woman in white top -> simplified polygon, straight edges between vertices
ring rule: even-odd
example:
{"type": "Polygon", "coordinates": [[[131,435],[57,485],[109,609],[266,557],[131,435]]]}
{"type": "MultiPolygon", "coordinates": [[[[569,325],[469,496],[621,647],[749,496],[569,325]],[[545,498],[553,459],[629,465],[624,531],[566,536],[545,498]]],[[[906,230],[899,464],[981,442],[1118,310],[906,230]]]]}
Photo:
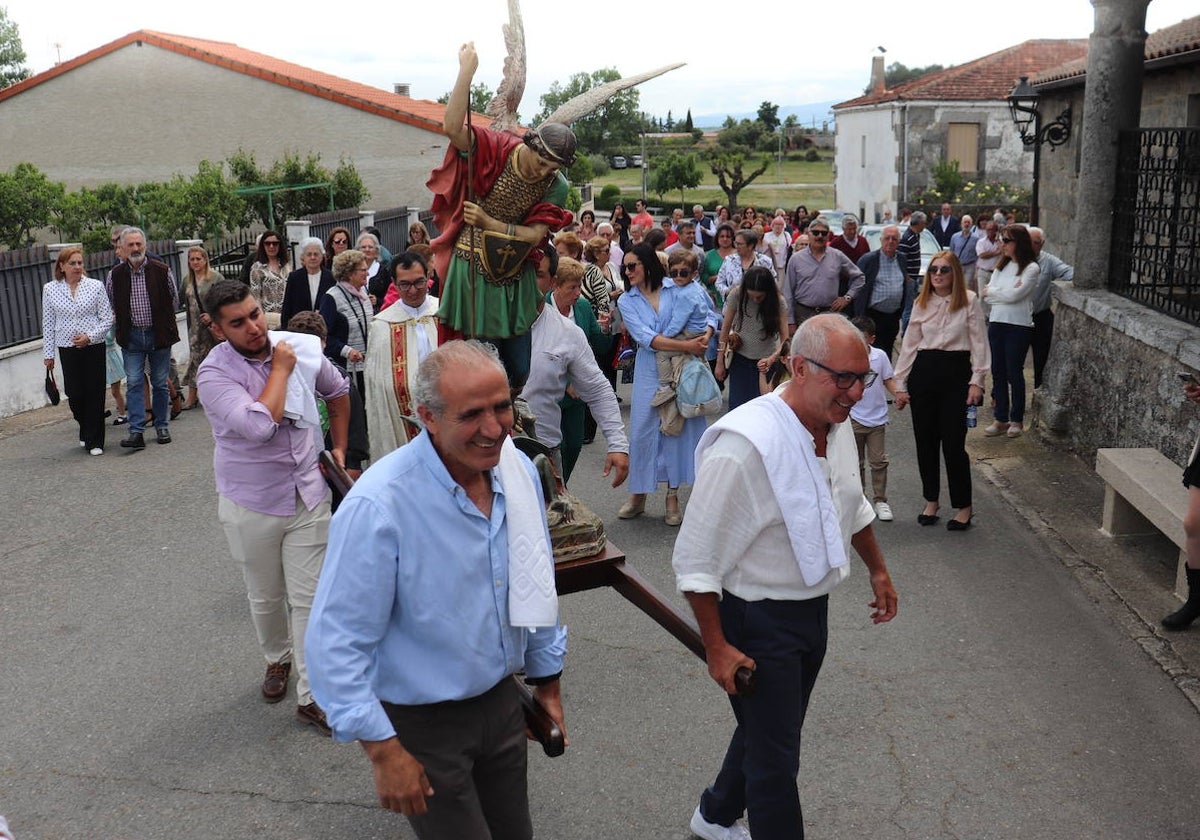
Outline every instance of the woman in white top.
{"type": "Polygon", "coordinates": [[[68,247],[59,252],[54,268],[54,280],[43,288],[43,347],[45,368],[51,372],[55,366],[55,348],[62,362],[64,387],[72,414],[78,426],[78,444],[94,456],[103,454],[105,427],[106,356],[105,337],[113,322],[113,313],[103,282],[84,276],[83,251],[78,247],[68,247]]]}
{"type": "Polygon", "coordinates": [[[937,523],[940,489],[939,455],[944,458],[951,504],[958,512],[947,523],[947,531],[963,531],[970,527],[972,514],[972,490],[968,455],[965,449],[967,407],[982,403],[983,387],[990,360],[982,310],[976,295],[967,289],[961,264],[952,251],[943,250],[933,256],[916,300],[894,372],[896,409],[903,410],[911,401],[913,432],[925,506],[917,521],[925,527],[937,523]]]}
{"type": "Polygon", "coordinates": [[[1033,335],[1032,296],[1038,283],[1039,270],[1028,229],[1020,225],[1009,225],[1001,235],[1002,255],[981,294],[990,306],[988,335],[992,360],[994,422],[985,429],[985,436],[995,436],[1006,433],[1010,438],[1022,434],[1026,399],[1023,367],[1033,335]]]}

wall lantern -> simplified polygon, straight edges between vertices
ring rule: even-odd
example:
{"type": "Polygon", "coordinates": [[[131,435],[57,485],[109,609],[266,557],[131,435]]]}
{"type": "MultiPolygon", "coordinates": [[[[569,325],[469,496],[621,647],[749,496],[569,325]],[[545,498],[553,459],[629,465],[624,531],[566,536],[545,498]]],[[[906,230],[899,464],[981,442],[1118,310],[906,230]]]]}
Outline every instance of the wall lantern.
{"type": "Polygon", "coordinates": [[[1071,109],[1069,105],[1051,122],[1041,126],[1041,116],[1038,110],[1039,93],[1029,82],[1027,76],[1022,76],[1007,98],[1011,116],[1025,147],[1031,148],[1044,144],[1052,149],[1065,143],[1070,138],[1071,124],[1071,109]]]}

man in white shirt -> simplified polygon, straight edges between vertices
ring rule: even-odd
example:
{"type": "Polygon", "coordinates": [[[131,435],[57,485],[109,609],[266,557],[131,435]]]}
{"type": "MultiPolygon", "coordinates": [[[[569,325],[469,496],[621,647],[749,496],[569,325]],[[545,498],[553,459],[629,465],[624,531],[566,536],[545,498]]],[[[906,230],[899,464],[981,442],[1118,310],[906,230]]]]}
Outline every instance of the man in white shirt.
{"type": "Polygon", "coordinates": [[[623,251],[620,246],[619,239],[616,235],[613,225],[609,222],[601,222],[597,227],[597,234],[607,240],[610,246],[609,261],[614,266],[614,272],[619,275],[621,263],[623,259],[623,251]]]}
{"type": "Polygon", "coordinates": [[[542,296],[539,313],[531,328],[531,355],[530,372],[521,394],[534,416],[536,436],[539,441],[554,450],[556,466],[562,476],[559,448],[562,440],[560,401],[569,387],[587,404],[608,445],[603,476],[613,475],[612,486],[619,486],[627,478],[629,446],[615,393],[597,364],[584,332],[570,319],[561,315],[554,305],[546,305],[545,297],[554,287],[559,259],[552,249],[546,249],[545,256],[537,266],[537,283],[542,296]]]}
{"type": "Polygon", "coordinates": [[[696,231],[697,242],[703,249],[708,250],[716,247],[716,225],[714,220],[706,216],[702,205],[697,204],[692,207],[693,221],[696,231]]]}
{"type": "Polygon", "coordinates": [[[393,283],[400,294],[399,299],[374,317],[370,327],[365,374],[365,404],[371,455],[373,463],[420,433],[413,390],[419,363],[439,345],[438,298],[429,295],[428,266],[418,253],[404,252],[391,260],[393,283]]]}
{"type": "Polygon", "coordinates": [[[790,238],[785,231],[786,220],[781,216],[777,216],[772,219],[770,230],[763,235],[763,244],[766,254],[771,258],[776,270],[776,276],[782,276],[787,266],[791,250],[791,243],[790,238]]]}
{"type": "Polygon", "coordinates": [[[976,266],[976,279],[978,287],[981,291],[988,283],[993,270],[1001,254],[1002,244],[999,235],[999,224],[993,220],[980,223],[979,227],[981,234],[976,244],[977,261],[976,266]]]}
{"type": "Polygon", "coordinates": [[[782,389],[746,403],[709,428],[698,445],[696,482],[672,558],[678,585],[695,613],[705,648],[709,673],[730,696],[738,722],[716,781],[703,794],[689,826],[695,835],[712,840],[742,836],[733,824],[748,811],[751,831],[759,840],[804,837],[798,786],[800,733],[809,697],[822,663],[827,639],[828,593],[849,575],[846,545],[852,545],[866,563],[874,596],[872,622],[888,622],[896,615],[897,597],[871,526],[874,514],[862,491],[849,412],[874,377],[862,334],[843,316],[827,313],[809,318],[796,331],[788,364],[793,378],[782,389]],[[755,671],[754,699],[735,696],[735,674],[742,666],[755,671]]]}

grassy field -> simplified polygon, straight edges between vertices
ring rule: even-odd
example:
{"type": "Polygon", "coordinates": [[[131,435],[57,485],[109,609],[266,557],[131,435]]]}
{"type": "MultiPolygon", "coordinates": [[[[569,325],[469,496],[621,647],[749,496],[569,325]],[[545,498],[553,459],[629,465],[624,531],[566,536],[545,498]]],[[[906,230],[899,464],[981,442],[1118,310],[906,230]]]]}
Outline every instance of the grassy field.
{"type": "MultiPolygon", "coordinates": [[[[833,199],[832,157],[815,162],[799,161],[784,161],[780,169],[775,163],[738,195],[738,203],[742,206],[793,208],[801,203],[812,209],[831,207],[833,199]]],[[[593,181],[597,194],[606,184],[616,184],[630,201],[641,194],[641,174],[638,169],[629,168],[622,170],[611,170],[593,181]]],[[[704,178],[699,187],[684,192],[684,204],[687,208],[694,202],[710,203],[716,198],[725,204],[725,197],[711,171],[702,163],[704,178]]],[[[680,198],[678,193],[661,196],[650,193],[650,204],[666,208],[678,205],[680,198]]]]}

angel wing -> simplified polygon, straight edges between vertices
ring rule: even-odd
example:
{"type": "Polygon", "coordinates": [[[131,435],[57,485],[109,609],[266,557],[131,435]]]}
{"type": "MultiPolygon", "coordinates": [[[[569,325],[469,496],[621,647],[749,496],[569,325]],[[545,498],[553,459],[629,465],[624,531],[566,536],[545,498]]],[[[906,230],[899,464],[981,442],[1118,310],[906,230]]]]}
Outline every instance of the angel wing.
{"type": "Polygon", "coordinates": [[[686,63],[680,62],[632,76],[622,78],[588,90],[565,103],[546,118],[545,122],[556,122],[568,125],[593,112],[622,90],[632,87],[685,65],[686,63]]]}
{"type": "Polygon", "coordinates": [[[526,78],[526,61],[525,38],[519,0],[508,0],[510,21],[502,27],[506,48],[506,55],[502,80],[495,94],[487,106],[487,115],[493,119],[492,128],[498,130],[512,129],[516,127],[517,110],[524,93],[526,78]]]}

